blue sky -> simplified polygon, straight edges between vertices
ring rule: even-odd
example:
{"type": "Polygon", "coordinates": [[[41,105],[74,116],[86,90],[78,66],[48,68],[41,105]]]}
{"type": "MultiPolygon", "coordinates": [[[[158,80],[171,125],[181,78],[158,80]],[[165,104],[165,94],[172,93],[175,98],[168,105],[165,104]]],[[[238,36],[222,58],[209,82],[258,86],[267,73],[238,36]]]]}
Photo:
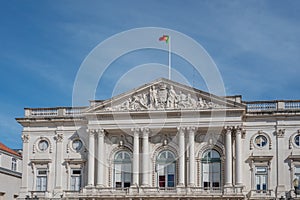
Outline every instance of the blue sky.
{"type": "MultiPolygon", "coordinates": [[[[95,1],[77,0],[62,1],[2,0],[0,8],[0,21],[1,25],[0,38],[0,127],[1,141],[13,148],[21,148],[21,127],[14,119],[24,115],[23,107],[41,107],[68,106],[72,105],[72,88],[78,69],[89,52],[101,42],[113,35],[133,28],[146,27],[160,27],[172,29],[186,34],[202,45],[214,60],[223,78],[227,95],[241,94],[245,100],[299,99],[300,73],[300,1],[260,0],[243,1],[213,0],[202,1],[194,0],[181,1],[177,0],[130,1],[126,0],[95,1]]],[[[165,52],[148,51],[134,52],[115,61],[100,82],[98,87],[107,88],[97,93],[97,98],[108,98],[112,95],[113,85],[127,72],[134,66],[146,63],[154,62],[167,64],[165,52]]],[[[173,61],[175,70],[184,72],[187,79],[193,79],[193,69],[183,60],[174,56],[173,61]]],[[[201,81],[201,77],[195,76],[195,87],[205,89],[201,81]]],[[[138,81],[128,80],[128,86],[133,86],[138,81]]]]}

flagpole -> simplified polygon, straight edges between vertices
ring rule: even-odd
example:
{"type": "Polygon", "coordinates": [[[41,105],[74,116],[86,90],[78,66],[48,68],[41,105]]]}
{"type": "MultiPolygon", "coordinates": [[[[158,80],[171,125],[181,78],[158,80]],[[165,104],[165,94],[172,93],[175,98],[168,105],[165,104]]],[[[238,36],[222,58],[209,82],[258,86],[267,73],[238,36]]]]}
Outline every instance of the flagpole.
{"type": "Polygon", "coordinates": [[[169,67],[169,80],[171,80],[171,38],[169,35],[169,41],[168,42],[169,46],[168,44],[169,49],[168,47],[168,53],[169,53],[168,57],[169,61],[168,59],[169,67]]]}

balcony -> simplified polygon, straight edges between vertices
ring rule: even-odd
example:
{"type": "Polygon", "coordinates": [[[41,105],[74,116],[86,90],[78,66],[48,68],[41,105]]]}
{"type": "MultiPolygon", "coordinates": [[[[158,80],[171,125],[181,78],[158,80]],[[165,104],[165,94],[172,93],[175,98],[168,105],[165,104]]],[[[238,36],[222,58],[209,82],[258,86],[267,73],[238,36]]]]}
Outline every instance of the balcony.
{"type": "Polygon", "coordinates": [[[255,113],[274,112],[285,112],[300,111],[300,100],[286,101],[282,100],[284,101],[264,101],[242,102],[246,104],[247,108],[247,113],[255,113]]]}
{"type": "Polygon", "coordinates": [[[123,199],[128,198],[128,199],[136,197],[147,198],[154,198],[152,199],[161,198],[169,198],[169,199],[173,198],[177,199],[182,197],[189,198],[194,198],[194,197],[206,199],[208,198],[215,197],[221,198],[224,197],[232,199],[242,199],[245,197],[242,193],[242,188],[238,187],[232,187],[229,193],[226,193],[223,188],[218,187],[218,188],[189,187],[140,187],[118,188],[103,188],[91,187],[87,187],[83,189],[78,193],[74,191],[69,191],[64,193],[64,197],[73,198],[79,197],[80,198],[99,198],[97,197],[106,198],[112,198],[116,199],[121,198],[123,199]]]}
{"type": "Polygon", "coordinates": [[[247,195],[249,195],[249,199],[274,199],[275,197],[275,192],[272,190],[251,190],[249,194],[247,195]]]}
{"type": "Polygon", "coordinates": [[[29,118],[44,117],[78,117],[82,116],[82,114],[86,109],[88,107],[57,107],[53,108],[25,108],[25,117],[29,118]]]}

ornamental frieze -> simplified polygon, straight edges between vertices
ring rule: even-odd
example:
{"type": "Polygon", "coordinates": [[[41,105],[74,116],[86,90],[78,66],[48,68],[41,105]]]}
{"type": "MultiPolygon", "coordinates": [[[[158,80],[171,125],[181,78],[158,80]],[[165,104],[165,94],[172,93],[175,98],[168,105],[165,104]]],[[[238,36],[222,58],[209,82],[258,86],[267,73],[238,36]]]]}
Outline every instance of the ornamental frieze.
{"type": "Polygon", "coordinates": [[[157,85],[154,85],[149,88],[148,91],[135,94],[131,96],[123,102],[114,104],[110,106],[105,108],[105,110],[112,111],[129,111],[148,110],[152,110],[175,109],[203,109],[220,108],[224,108],[224,105],[217,104],[211,101],[195,95],[181,91],[176,91],[172,85],[161,84],[157,85]]]}

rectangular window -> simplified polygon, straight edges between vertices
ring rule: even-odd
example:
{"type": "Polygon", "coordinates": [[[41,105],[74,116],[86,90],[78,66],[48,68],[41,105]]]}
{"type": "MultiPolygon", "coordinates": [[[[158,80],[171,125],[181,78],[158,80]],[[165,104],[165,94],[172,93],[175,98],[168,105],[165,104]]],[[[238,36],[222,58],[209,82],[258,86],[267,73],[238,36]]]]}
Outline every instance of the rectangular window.
{"type": "Polygon", "coordinates": [[[266,193],[267,189],[268,172],[267,167],[256,167],[255,179],[256,183],[256,189],[258,193],[262,193],[260,192],[266,193]]]}
{"type": "Polygon", "coordinates": [[[47,170],[45,169],[39,169],[37,170],[36,185],[36,190],[39,191],[46,191],[47,189],[47,170]]]}
{"type": "Polygon", "coordinates": [[[17,169],[17,162],[16,158],[12,158],[12,162],[11,169],[12,171],[16,171],[17,169]]]}
{"type": "Polygon", "coordinates": [[[299,185],[300,175],[300,166],[295,166],[294,177],[294,181],[296,179],[297,181],[298,182],[293,184],[296,185],[294,184],[298,185],[297,189],[300,189],[300,183],[299,185]]]}
{"type": "Polygon", "coordinates": [[[74,191],[79,191],[81,187],[81,170],[79,169],[72,169],[71,179],[70,183],[71,187],[70,189],[74,191]]]}

